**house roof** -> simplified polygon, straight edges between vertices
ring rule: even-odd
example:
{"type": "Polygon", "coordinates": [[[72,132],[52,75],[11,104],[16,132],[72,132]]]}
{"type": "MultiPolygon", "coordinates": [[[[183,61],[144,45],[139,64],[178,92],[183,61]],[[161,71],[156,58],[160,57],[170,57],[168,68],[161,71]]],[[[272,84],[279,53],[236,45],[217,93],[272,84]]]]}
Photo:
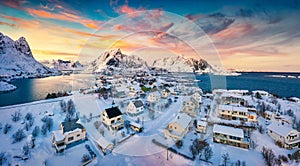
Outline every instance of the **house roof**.
{"type": "Polygon", "coordinates": [[[190,116],[185,113],[179,113],[176,118],[174,122],[177,123],[184,128],[188,127],[188,126],[192,119],[190,116]]]}
{"type": "Polygon", "coordinates": [[[213,128],[213,133],[218,133],[228,135],[237,137],[242,138],[244,138],[244,134],[242,129],[230,127],[228,126],[226,126],[215,124],[213,128]]]}
{"type": "Polygon", "coordinates": [[[287,125],[288,124],[282,125],[283,124],[278,122],[274,122],[270,124],[267,128],[267,129],[272,131],[273,132],[277,133],[279,135],[284,137],[288,135],[292,130],[295,130],[287,125]]]}
{"type": "Polygon", "coordinates": [[[116,117],[120,115],[122,115],[122,114],[118,107],[112,107],[110,108],[106,108],[105,110],[109,118],[110,119],[116,117]]]}
{"type": "Polygon", "coordinates": [[[233,107],[233,111],[242,112],[248,112],[248,109],[245,107],[233,107]]]}
{"type": "Polygon", "coordinates": [[[132,103],[134,104],[136,108],[142,107],[143,105],[142,101],[141,100],[137,100],[132,103]]]}
{"type": "Polygon", "coordinates": [[[198,120],[197,123],[197,125],[206,127],[207,126],[207,122],[201,121],[198,120]]]}
{"type": "Polygon", "coordinates": [[[61,123],[62,127],[62,132],[64,133],[76,130],[77,129],[84,129],[84,126],[82,124],[74,122],[63,122],[61,123]]]}
{"type": "Polygon", "coordinates": [[[56,131],[52,131],[53,135],[54,135],[55,139],[57,142],[62,141],[66,138],[65,137],[61,130],[54,130],[56,131]]]}

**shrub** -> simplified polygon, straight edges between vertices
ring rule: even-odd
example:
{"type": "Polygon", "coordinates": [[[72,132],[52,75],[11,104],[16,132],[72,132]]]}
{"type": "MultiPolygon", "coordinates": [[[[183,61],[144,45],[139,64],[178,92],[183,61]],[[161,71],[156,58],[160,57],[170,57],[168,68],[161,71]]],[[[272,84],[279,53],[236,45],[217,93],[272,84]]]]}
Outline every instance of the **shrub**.
{"type": "Polygon", "coordinates": [[[21,113],[18,111],[15,112],[15,113],[11,115],[12,117],[12,121],[15,122],[19,121],[21,117],[21,113]]]}
{"type": "Polygon", "coordinates": [[[14,141],[13,142],[13,143],[18,142],[20,142],[24,137],[25,139],[25,135],[23,130],[22,129],[18,129],[16,133],[13,134],[14,141]]]}
{"type": "Polygon", "coordinates": [[[38,136],[40,131],[40,127],[39,126],[35,126],[32,132],[33,137],[37,137],[38,136]]]}
{"type": "Polygon", "coordinates": [[[2,152],[0,154],[0,165],[4,164],[4,163],[7,159],[5,156],[5,154],[6,153],[2,152]]]}
{"type": "Polygon", "coordinates": [[[7,123],[6,124],[4,127],[3,131],[4,135],[5,133],[6,135],[11,128],[11,125],[7,123]]]}
{"type": "Polygon", "coordinates": [[[179,150],[181,148],[183,144],[182,140],[178,140],[177,142],[176,140],[176,145],[179,150]]]}
{"type": "Polygon", "coordinates": [[[84,154],[82,157],[81,162],[83,163],[88,161],[89,159],[90,161],[90,156],[88,154],[84,154]]]}
{"type": "Polygon", "coordinates": [[[265,147],[263,147],[262,152],[262,154],[267,166],[271,166],[274,165],[275,159],[275,155],[273,151],[271,151],[273,150],[265,147]]]}

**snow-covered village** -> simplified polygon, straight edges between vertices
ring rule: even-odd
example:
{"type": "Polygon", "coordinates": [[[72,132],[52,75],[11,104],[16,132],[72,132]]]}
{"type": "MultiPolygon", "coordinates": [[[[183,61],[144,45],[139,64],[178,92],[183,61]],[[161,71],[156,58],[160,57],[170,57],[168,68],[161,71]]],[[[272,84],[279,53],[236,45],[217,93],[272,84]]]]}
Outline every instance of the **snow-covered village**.
{"type": "Polygon", "coordinates": [[[299,2],[291,0],[270,2],[265,0],[239,1],[150,1],[120,0],[83,1],[51,0],[35,1],[1,0],[0,6],[0,166],[101,166],[259,166],[300,166],[300,84],[299,47],[300,41],[299,2]]]}
{"type": "MultiPolygon", "coordinates": [[[[193,77],[184,77],[186,74],[171,73],[166,70],[151,68],[125,68],[122,60],[118,66],[108,65],[97,69],[96,78],[93,86],[75,91],[68,92],[68,96],[38,101],[24,104],[1,107],[1,132],[0,137],[3,141],[1,145],[1,164],[24,165],[111,165],[111,163],[157,165],[299,165],[300,147],[299,131],[300,127],[300,102],[292,99],[284,99],[262,90],[249,91],[245,90],[237,90],[215,89],[210,93],[204,93],[200,87],[196,86],[193,77]]],[[[113,50],[104,54],[110,54],[108,58],[119,58],[123,55],[120,50],[113,50]]]]}

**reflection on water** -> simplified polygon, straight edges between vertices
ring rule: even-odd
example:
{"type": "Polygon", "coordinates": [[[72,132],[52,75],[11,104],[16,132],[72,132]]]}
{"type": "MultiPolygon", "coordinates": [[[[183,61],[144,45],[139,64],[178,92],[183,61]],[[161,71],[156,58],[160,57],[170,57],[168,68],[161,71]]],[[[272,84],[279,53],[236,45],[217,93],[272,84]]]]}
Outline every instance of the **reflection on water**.
{"type": "MultiPolygon", "coordinates": [[[[179,74],[173,74],[173,78],[178,81],[182,79],[186,79],[190,82],[196,84],[205,91],[210,91],[214,88],[242,89],[253,90],[265,90],[272,93],[275,93],[283,97],[289,97],[291,96],[300,97],[300,79],[294,78],[282,78],[268,77],[268,75],[272,75],[273,73],[244,73],[240,76],[232,76],[226,77],[220,76],[198,75],[183,73],[179,74]],[[198,82],[194,82],[195,79],[202,80],[198,82]]],[[[15,91],[7,93],[0,94],[0,106],[4,106],[9,105],[29,102],[44,99],[48,93],[51,93],[61,91],[68,91],[77,90],[83,88],[91,87],[95,85],[95,75],[91,74],[76,74],[69,76],[60,76],[43,78],[33,79],[24,79],[14,80],[12,83],[18,87],[15,91]]],[[[276,74],[285,74],[287,73],[275,73],[276,74]]],[[[296,75],[300,75],[297,72],[296,75]]],[[[290,73],[287,74],[292,75],[290,73]]]]}
{"type": "Polygon", "coordinates": [[[4,93],[0,94],[0,106],[3,106],[24,103],[44,99],[48,93],[52,93],[62,91],[68,91],[77,90],[81,88],[86,88],[94,84],[95,76],[91,74],[75,74],[77,75],[65,76],[59,76],[42,78],[34,79],[18,79],[11,82],[18,88],[16,90],[8,93],[4,93]]]}

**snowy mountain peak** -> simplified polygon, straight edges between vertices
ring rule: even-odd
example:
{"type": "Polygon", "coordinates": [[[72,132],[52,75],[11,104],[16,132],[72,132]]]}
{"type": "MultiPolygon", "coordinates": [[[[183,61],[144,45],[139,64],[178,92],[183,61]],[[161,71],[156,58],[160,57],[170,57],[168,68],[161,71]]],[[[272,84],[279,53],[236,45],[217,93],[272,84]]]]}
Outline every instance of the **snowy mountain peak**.
{"type": "Polygon", "coordinates": [[[182,55],[178,55],[180,56],[173,56],[155,60],[152,66],[158,68],[162,68],[166,69],[171,72],[188,72],[201,71],[206,69],[207,68],[211,68],[211,67],[204,59],[196,60],[192,58],[185,57],[182,55]]]}
{"type": "Polygon", "coordinates": [[[146,62],[140,58],[133,55],[129,56],[122,53],[121,50],[122,49],[113,49],[105,52],[101,55],[88,66],[87,70],[90,71],[94,72],[98,72],[105,68],[109,66],[113,67],[124,68],[138,68],[147,66],[146,62]]]}
{"type": "Polygon", "coordinates": [[[14,41],[11,38],[0,33],[0,67],[1,65],[0,71],[0,75],[10,77],[28,77],[26,76],[34,77],[50,75],[52,73],[56,72],[56,71],[44,66],[40,63],[35,60],[33,56],[30,48],[29,45],[24,37],[19,38],[18,40],[14,41]]]}
{"type": "Polygon", "coordinates": [[[29,57],[33,57],[32,53],[28,44],[25,38],[24,37],[20,37],[19,39],[14,42],[14,44],[17,50],[24,54],[24,55],[29,57]]]}

